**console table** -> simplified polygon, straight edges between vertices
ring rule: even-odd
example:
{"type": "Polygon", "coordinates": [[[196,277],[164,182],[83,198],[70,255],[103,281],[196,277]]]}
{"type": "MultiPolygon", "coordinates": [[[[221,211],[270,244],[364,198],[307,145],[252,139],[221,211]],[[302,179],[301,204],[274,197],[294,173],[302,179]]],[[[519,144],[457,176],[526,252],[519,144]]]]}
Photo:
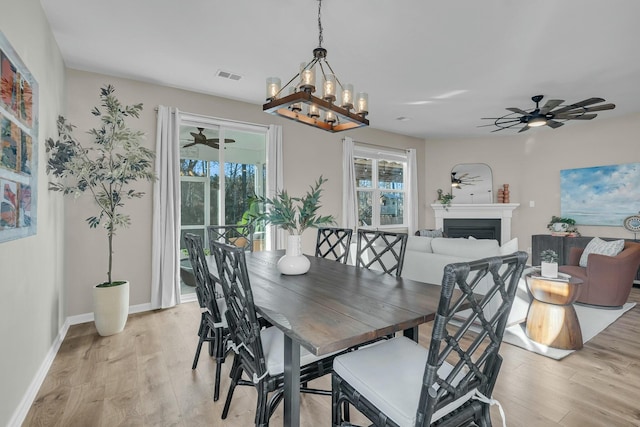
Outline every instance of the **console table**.
{"type": "MultiPolygon", "coordinates": [[[[559,265],[567,265],[571,248],[574,247],[584,248],[594,238],[583,236],[578,237],[558,236],[547,234],[532,235],[532,263],[535,267],[540,265],[540,252],[547,249],[553,249],[558,255],[558,261],[559,265]]],[[[636,284],[640,283],[640,268],[636,274],[635,281],[636,284]]],[[[622,239],[618,238],[599,237],[603,240],[608,241],[622,239]]],[[[637,240],[629,239],[624,239],[625,241],[638,242],[637,240]]]]}

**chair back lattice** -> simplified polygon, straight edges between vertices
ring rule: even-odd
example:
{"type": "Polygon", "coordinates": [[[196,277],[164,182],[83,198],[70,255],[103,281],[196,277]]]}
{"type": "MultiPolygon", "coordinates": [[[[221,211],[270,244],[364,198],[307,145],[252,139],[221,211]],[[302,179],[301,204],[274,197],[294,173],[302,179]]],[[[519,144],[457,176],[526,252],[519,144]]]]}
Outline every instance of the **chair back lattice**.
{"type": "Polygon", "coordinates": [[[381,270],[390,275],[400,276],[402,272],[406,247],[408,236],[406,233],[397,233],[359,229],[357,233],[357,250],[355,263],[356,267],[363,267],[368,269],[381,270]]]}
{"type": "Polygon", "coordinates": [[[207,226],[210,249],[213,245],[212,242],[222,242],[239,247],[252,252],[253,250],[253,241],[254,227],[250,224],[244,225],[213,225],[207,226]]]}
{"type": "Polygon", "coordinates": [[[221,314],[216,301],[216,294],[215,289],[216,281],[209,271],[203,247],[201,236],[195,234],[187,233],[184,237],[188,252],[189,258],[196,284],[195,290],[200,307],[206,309],[213,318],[215,323],[221,322],[221,314]]]}
{"type": "MultiPolygon", "coordinates": [[[[499,351],[507,321],[528,254],[521,251],[505,256],[488,258],[468,263],[458,263],[450,264],[445,267],[440,300],[433,326],[428,358],[423,375],[423,383],[417,415],[416,426],[428,426],[434,412],[461,397],[476,389],[485,396],[490,397],[498,375],[502,361],[499,351]],[[492,277],[492,284],[488,292],[479,299],[473,293],[477,285],[486,276],[492,277]],[[493,317],[487,319],[483,309],[495,295],[501,300],[500,305],[493,317]],[[461,318],[458,312],[464,302],[471,303],[471,309],[462,313],[469,313],[461,318]],[[437,372],[445,361],[454,367],[450,372],[437,372]],[[454,289],[462,290],[462,296],[455,299],[453,293],[454,289]]],[[[469,415],[464,409],[470,410],[479,401],[471,399],[462,408],[439,421],[446,425],[458,425],[456,417],[463,419],[469,415]]]]}
{"type": "Polygon", "coordinates": [[[317,229],[317,238],[315,256],[334,260],[346,264],[349,254],[350,246],[353,230],[348,228],[340,228],[326,227],[317,229]]]}
{"type": "Polygon", "coordinates": [[[213,242],[211,248],[216,261],[220,280],[227,305],[226,316],[230,335],[235,347],[236,354],[241,358],[242,367],[250,378],[259,379],[263,378],[267,371],[265,361],[264,352],[260,336],[261,325],[256,312],[252,291],[246,266],[245,253],[243,249],[235,246],[218,242],[213,242]]]}

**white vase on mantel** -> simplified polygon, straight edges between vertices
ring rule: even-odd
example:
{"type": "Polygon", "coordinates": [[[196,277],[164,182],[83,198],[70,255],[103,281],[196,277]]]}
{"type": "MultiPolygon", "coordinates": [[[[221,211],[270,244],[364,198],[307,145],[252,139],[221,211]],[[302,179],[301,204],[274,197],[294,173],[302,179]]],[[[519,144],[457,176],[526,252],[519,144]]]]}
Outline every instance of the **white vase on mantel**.
{"type": "Polygon", "coordinates": [[[277,267],[280,272],[286,275],[300,275],[306,273],[310,267],[310,261],[306,256],[302,254],[301,245],[301,235],[289,235],[287,238],[287,246],[285,255],[280,258],[277,263],[277,267]]]}
{"type": "Polygon", "coordinates": [[[549,278],[557,278],[558,276],[558,264],[556,263],[545,262],[541,262],[541,276],[549,278]]]}

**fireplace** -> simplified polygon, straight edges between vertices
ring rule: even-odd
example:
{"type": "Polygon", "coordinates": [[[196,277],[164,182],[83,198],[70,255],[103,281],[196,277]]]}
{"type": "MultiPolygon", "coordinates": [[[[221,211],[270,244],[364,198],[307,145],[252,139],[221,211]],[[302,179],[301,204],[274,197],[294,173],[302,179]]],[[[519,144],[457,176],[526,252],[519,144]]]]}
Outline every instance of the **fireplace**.
{"type": "Polygon", "coordinates": [[[456,204],[446,207],[439,203],[435,203],[430,205],[434,211],[435,217],[435,228],[444,230],[449,237],[466,237],[470,235],[477,238],[489,238],[498,240],[501,245],[511,240],[511,227],[512,211],[520,205],[516,203],[480,204],[456,204]],[[450,224],[449,220],[455,220],[450,224]],[[494,222],[487,221],[492,219],[494,222]]]}
{"type": "Polygon", "coordinates": [[[447,237],[455,238],[460,237],[467,238],[471,236],[477,239],[493,239],[499,242],[501,241],[501,219],[494,219],[476,218],[474,219],[444,219],[443,224],[443,230],[447,237]]]}

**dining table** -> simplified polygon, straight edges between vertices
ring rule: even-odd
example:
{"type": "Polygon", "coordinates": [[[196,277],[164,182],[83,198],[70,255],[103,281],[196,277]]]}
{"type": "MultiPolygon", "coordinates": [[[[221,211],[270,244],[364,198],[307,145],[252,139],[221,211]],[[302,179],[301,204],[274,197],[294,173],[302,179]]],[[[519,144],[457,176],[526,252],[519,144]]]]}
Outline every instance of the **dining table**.
{"type": "MultiPolygon", "coordinates": [[[[434,320],[439,302],[441,286],[398,277],[379,271],[356,267],[320,257],[308,256],[311,264],[308,272],[300,275],[282,275],[275,265],[285,251],[246,252],[246,263],[256,308],[259,314],[284,333],[284,427],[296,427],[300,426],[300,352],[301,346],[317,356],[321,356],[362,344],[400,331],[417,342],[419,325],[434,320]]],[[[213,256],[207,256],[212,273],[217,273],[213,256]]]]}

